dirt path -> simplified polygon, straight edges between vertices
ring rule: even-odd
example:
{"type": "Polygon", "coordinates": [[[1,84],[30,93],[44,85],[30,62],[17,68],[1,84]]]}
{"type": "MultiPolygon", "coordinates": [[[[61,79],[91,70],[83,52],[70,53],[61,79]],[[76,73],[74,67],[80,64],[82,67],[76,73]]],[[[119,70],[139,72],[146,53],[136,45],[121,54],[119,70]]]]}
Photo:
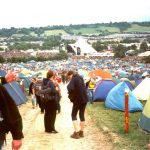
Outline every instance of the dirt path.
{"type": "MultiPolygon", "coordinates": [[[[70,134],[72,134],[73,130],[73,126],[71,120],[71,112],[72,104],[67,97],[66,85],[61,85],[62,93],[62,97],[61,104],[62,112],[59,114],[57,114],[56,123],[55,128],[60,132],[56,134],[48,134],[44,132],[44,123],[43,118],[44,114],[41,114],[39,108],[33,109],[31,107],[31,102],[28,102],[24,105],[19,108],[23,119],[24,133],[23,146],[22,144],[21,150],[114,150],[113,146],[112,146],[111,142],[108,141],[106,135],[105,135],[98,131],[98,129],[94,127],[88,115],[86,113],[86,119],[85,136],[84,138],[76,139],[74,139],[70,138],[70,134]]],[[[11,150],[11,136],[10,133],[7,137],[7,144],[4,149],[7,150],[11,150]]]]}

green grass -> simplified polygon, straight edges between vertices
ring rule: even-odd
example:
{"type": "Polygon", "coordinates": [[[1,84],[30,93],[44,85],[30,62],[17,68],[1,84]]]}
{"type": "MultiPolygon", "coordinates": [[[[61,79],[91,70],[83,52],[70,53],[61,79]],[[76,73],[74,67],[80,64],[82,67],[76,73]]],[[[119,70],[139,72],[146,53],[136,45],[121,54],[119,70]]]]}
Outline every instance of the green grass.
{"type": "Polygon", "coordinates": [[[30,35],[33,36],[37,37],[37,33],[36,35],[35,32],[31,32],[30,35]]]}
{"type": "Polygon", "coordinates": [[[99,34],[103,32],[106,32],[106,30],[113,33],[116,32],[120,32],[118,28],[112,27],[98,26],[100,27],[94,28],[86,28],[74,29],[70,30],[76,34],[80,33],[79,32],[83,34],[99,34]]]}
{"type": "Polygon", "coordinates": [[[56,35],[63,34],[61,35],[66,35],[67,33],[63,30],[47,30],[43,33],[47,36],[56,35]]]}
{"type": "Polygon", "coordinates": [[[126,133],[125,135],[124,128],[124,112],[108,109],[104,106],[104,102],[96,102],[92,105],[88,105],[87,108],[88,113],[97,127],[102,131],[103,127],[107,127],[109,132],[104,134],[114,133],[118,135],[117,136],[119,139],[114,144],[115,147],[120,150],[124,149],[127,150],[143,150],[147,149],[147,145],[150,135],[148,135],[141,131],[137,125],[139,119],[141,115],[141,112],[139,112],[129,113],[129,133],[126,133]]]}
{"type": "MultiPolygon", "coordinates": [[[[93,35],[91,34],[95,35],[106,34],[113,33],[111,34],[116,33],[120,33],[120,32],[119,28],[115,27],[111,27],[100,25],[98,25],[94,27],[92,26],[86,27],[82,27],[78,29],[72,28],[71,27],[70,31],[75,34],[79,34],[79,33],[83,35],[87,35],[88,34],[93,35]]],[[[142,26],[141,26],[137,24],[132,24],[131,28],[129,28],[124,32],[150,32],[150,27],[142,26]]],[[[62,34],[62,35],[66,35],[67,33],[62,29],[57,29],[53,30],[45,30],[43,34],[43,36],[59,35],[62,34]]],[[[30,35],[35,36],[36,36],[38,35],[33,32],[31,32],[30,35]]]]}
{"type": "Polygon", "coordinates": [[[131,28],[127,28],[129,29],[125,31],[130,32],[150,32],[150,27],[145,27],[147,26],[143,27],[145,26],[140,26],[136,24],[132,24],[131,28]]]}
{"type": "MultiPolygon", "coordinates": [[[[115,27],[110,27],[102,25],[93,26],[91,25],[90,27],[90,25],[86,27],[77,28],[79,29],[73,28],[71,28],[70,31],[76,35],[80,34],[83,35],[106,35],[116,33],[120,33],[120,32],[119,28],[115,27]]],[[[150,27],[142,26],[141,26],[137,24],[132,24],[131,27],[124,31],[127,32],[150,32],[150,27]]],[[[67,33],[62,29],[57,29],[51,30],[52,29],[48,30],[45,30],[43,34],[43,36],[60,35],[67,35],[67,33]]],[[[37,33],[36,35],[35,32],[31,32],[30,35],[33,36],[37,37],[37,33]]]]}

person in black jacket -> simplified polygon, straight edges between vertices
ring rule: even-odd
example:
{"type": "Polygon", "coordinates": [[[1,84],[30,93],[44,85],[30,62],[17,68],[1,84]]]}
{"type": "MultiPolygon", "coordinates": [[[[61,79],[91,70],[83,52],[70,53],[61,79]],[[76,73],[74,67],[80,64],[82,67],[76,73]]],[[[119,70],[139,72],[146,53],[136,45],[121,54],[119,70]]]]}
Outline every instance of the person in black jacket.
{"type": "Polygon", "coordinates": [[[67,74],[67,76],[70,81],[68,85],[67,86],[68,92],[68,96],[70,100],[73,104],[72,111],[71,115],[74,127],[74,132],[71,136],[71,138],[73,138],[77,139],[81,137],[84,137],[83,130],[84,130],[85,118],[84,114],[85,112],[86,105],[88,101],[87,93],[86,91],[86,87],[83,78],[77,74],[72,71],[69,71],[67,74]],[[79,111],[80,125],[80,131],[78,131],[78,127],[77,116],[78,111],[79,111]]]}
{"type": "Polygon", "coordinates": [[[6,138],[6,133],[11,132],[13,140],[12,143],[12,149],[19,149],[21,147],[22,143],[21,139],[23,138],[23,134],[22,129],[23,129],[22,120],[21,116],[15,102],[14,101],[3,86],[2,84],[4,84],[8,82],[13,81],[14,79],[12,74],[8,74],[7,76],[6,74],[6,78],[1,78],[2,83],[0,83],[0,150],[1,150],[3,145],[6,138]]]}
{"type": "Polygon", "coordinates": [[[54,84],[54,72],[50,70],[47,73],[47,78],[44,78],[43,81],[43,86],[46,86],[50,88],[51,90],[51,95],[53,98],[52,100],[48,101],[43,104],[44,105],[45,115],[44,113],[44,118],[45,132],[48,133],[57,133],[59,132],[55,130],[55,124],[57,109],[57,100],[54,98],[56,98],[56,94],[57,94],[56,88],[54,84]]]}

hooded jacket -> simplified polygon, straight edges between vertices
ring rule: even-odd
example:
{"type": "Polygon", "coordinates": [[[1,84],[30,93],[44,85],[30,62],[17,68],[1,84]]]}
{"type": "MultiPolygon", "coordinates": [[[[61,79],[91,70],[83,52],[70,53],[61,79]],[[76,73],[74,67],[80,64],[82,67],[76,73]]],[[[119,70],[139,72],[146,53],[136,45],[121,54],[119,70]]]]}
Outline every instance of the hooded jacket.
{"type": "Polygon", "coordinates": [[[68,96],[70,100],[74,103],[82,104],[83,103],[87,103],[88,101],[87,95],[86,88],[83,78],[77,74],[73,75],[73,76],[67,87],[68,91],[69,96],[68,94],[68,96]]]}

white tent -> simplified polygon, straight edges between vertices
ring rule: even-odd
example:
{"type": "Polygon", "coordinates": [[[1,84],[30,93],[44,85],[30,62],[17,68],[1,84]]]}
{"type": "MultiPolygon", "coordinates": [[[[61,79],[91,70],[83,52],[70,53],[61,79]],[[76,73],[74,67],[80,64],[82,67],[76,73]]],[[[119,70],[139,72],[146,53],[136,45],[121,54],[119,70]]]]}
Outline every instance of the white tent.
{"type": "Polygon", "coordinates": [[[93,48],[92,47],[90,44],[88,44],[86,40],[82,38],[80,38],[75,42],[77,43],[71,44],[68,45],[71,46],[71,47],[75,53],[76,54],[82,55],[86,54],[90,54],[97,53],[97,51],[93,48]]]}
{"type": "Polygon", "coordinates": [[[146,51],[146,52],[141,53],[137,56],[142,56],[140,57],[146,56],[150,56],[150,51],[146,51]]]}
{"type": "Polygon", "coordinates": [[[148,100],[148,99],[150,95],[150,78],[146,78],[132,91],[135,96],[138,100],[148,100]]]}

